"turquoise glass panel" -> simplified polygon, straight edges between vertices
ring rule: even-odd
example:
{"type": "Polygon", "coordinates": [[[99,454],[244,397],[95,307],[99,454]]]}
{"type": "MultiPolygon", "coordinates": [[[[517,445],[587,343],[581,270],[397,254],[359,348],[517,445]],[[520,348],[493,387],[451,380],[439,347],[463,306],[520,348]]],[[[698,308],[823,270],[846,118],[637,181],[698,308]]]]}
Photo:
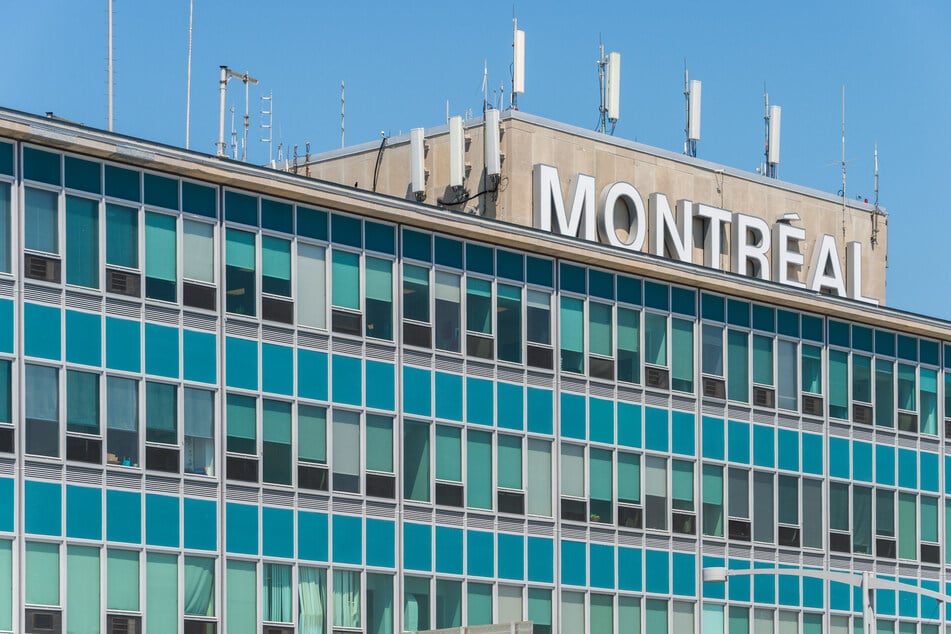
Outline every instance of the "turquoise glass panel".
{"type": "Polygon", "coordinates": [[[226,503],[226,546],[227,552],[241,554],[254,555],[258,554],[258,507],[246,504],[226,503]]]}

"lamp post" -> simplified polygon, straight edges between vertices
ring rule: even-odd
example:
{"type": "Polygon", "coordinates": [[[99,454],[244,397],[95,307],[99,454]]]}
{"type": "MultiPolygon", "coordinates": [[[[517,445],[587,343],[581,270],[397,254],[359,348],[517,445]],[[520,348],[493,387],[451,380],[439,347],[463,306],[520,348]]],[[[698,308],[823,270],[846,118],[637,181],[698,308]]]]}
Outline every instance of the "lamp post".
{"type": "Polygon", "coordinates": [[[728,570],[724,567],[706,567],[702,569],[703,582],[708,583],[726,583],[729,577],[744,576],[752,576],[762,574],[795,574],[802,577],[816,578],[860,587],[862,598],[863,629],[866,634],[875,634],[875,615],[873,601],[873,590],[878,589],[905,591],[914,590],[917,594],[931,598],[942,604],[950,598],[939,592],[905,583],[881,579],[868,572],[856,573],[840,572],[799,568],[783,568],[777,567],[728,570]]]}

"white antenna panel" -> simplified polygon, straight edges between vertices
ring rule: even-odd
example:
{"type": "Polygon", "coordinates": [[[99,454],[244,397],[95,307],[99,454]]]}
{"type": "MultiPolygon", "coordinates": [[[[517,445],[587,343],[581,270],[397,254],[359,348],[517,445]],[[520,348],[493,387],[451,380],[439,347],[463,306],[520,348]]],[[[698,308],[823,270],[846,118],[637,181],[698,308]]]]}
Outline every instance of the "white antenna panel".
{"type": "Polygon", "coordinates": [[[486,111],[484,119],[485,158],[486,176],[496,176],[500,174],[501,168],[500,145],[499,114],[499,110],[491,109],[486,111]]]}
{"type": "Polygon", "coordinates": [[[413,128],[410,132],[411,174],[411,186],[414,194],[418,194],[425,191],[425,165],[424,161],[425,153],[424,128],[413,128]]]}
{"type": "Polygon", "coordinates": [[[781,107],[777,105],[772,105],[769,109],[769,126],[768,137],[769,141],[767,161],[771,164],[779,164],[780,160],[780,138],[781,116],[781,107]]]}
{"type": "Polygon", "coordinates": [[[454,116],[449,119],[449,141],[450,163],[450,179],[449,186],[462,188],[464,179],[464,143],[463,120],[461,116],[454,116]]]}
{"type": "Polygon", "coordinates": [[[688,117],[688,139],[696,141],[700,139],[701,122],[701,107],[702,85],[700,80],[690,80],[689,85],[689,99],[688,106],[689,110],[688,117]]]}
{"type": "Polygon", "coordinates": [[[620,76],[621,58],[620,53],[612,52],[608,54],[607,68],[606,71],[607,76],[606,85],[606,100],[607,116],[609,120],[613,122],[619,120],[620,86],[620,76]]]}
{"type": "Polygon", "coordinates": [[[525,31],[516,29],[514,36],[513,92],[516,94],[522,94],[525,92],[524,83],[525,61],[525,31]]]}

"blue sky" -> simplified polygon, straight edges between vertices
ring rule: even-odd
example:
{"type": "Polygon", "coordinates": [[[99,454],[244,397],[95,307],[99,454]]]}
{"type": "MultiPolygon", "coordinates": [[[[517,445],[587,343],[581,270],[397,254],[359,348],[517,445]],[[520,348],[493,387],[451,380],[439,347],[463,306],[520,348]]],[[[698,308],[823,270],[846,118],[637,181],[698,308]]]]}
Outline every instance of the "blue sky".
{"type": "MultiPolygon", "coordinates": [[[[698,156],[736,168],[754,170],[763,157],[763,87],[783,110],[781,179],[835,193],[841,188],[841,86],[846,85],[848,195],[873,198],[873,147],[877,141],[880,155],[880,201],[889,211],[888,305],[951,320],[951,290],[943,258],[951,231],[947,153],[951,98],[951,4],[943,0],[836,2],[813,0],[777,3],[676,1],[658,3],[516,2],[520,28],[526,30],[526,93],[518,99],[521,110],[586,128],[596,126],[598,103],[596,65],[598,39],[622,54],[621,115],[615,135],[676,151],[683,147],[683,70],[685,59],[692,78],[703,80],[703,121],[698,156]]],[[[346,80],[346,140],[352,144],[443,122],[448,99],[451,114],[480,113],[483,61],[488,64],[490,86],[505,84],[508,101],[512,2],[452,3],[424,0],[414,2],[340,3],[303,1],[195,0],[191,138],[191,149],[212,153],[217,135],[217,81],[219,64],[247,72],[261,81],[251,92],[250,161],[267,161],[267,147],[260,141],[260,95],[273,92],[274,137],[289,148],[309,141],[314,152],[340,147],[340,80],[346,80]]],[[[0,42],[0,58],[8,60],[0,86],[0,106],[36,113],[49,112],[96,127],[106,128],[106,0],[36,0],[4,3],[5,33],[0,42]]],[[[115,131],[184,147],[188,0],[114,0],[115,131]]],[[[241,84],[232,83],[228,93],[240,119],[244,108],[241,84]]]]}

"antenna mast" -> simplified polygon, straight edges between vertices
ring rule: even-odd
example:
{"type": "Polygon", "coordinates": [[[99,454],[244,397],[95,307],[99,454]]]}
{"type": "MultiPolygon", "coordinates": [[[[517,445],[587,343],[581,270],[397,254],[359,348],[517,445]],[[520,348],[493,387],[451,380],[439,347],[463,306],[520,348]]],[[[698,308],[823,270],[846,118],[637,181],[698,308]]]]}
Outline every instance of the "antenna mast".
{"type": "Polygon", "coordinates": [[[512,78],[511,107],[514,110],[518,110],[518,106],[517,102],[518,94],[524,93],[524,64],[525,42],[525,32],[518,29],[517,20],[513,15],[513,55],[512,78]]]}
{"type": "Polygon", "coordinates": [[[272,155],[273,139],[273,108],[272,91],[269,94],[261,97],[262,105],[261,115],[262,119],[261,128],[267,132],[267,136],[261,138],[261,141],[267,144],[268,148],[268,166],[272,163],[273,159],[272,155]]]}
{"type": "Polygon", "coordinates": [[[685,147],[684,153],[692,157],[697,157],[697,142],[700,137],[701,84],[700,80],[689,80],[689,75],[685,62],[684,77],[685,82],[684,91],[686,106],[685,147]]]}
{"type": "Polygon", "coordinates": [[[219,135],[217,151],[217,156],[224,156],[227,148],[224,137],[224,121],[227,83],[233,78],[237,78],[245,84],[246,94],[245,129],[244,139],[246,148],[247,133],[249,122],[248,84],[258,85],[258,80],[250,76],[247,71],[243,74],[238,73],[230,69],[225,65],[220,66],[219,89],[219,135]]]}
{"type": "Polygon", "coordinates": [[[341,148],[345,147],[345,84],[342,79],[340,86],[341,124],[341,148]]]}
{"type": "Polygon", "coordinates": [[[113,131],[114,110],[113,103],[113,6],[113,0],[108,0],[107,12],[108,12],[107,22],[108,40],[107,84],[108,110],[108,130],[113,131]]]}
{"type": "Polygon", "coordinates": [[[237,132],[234,124],[235,118],[235,108],[233,105],[230,107],[231,119],[231,138],[232,156],[233,160],[237,160],[237,132]]]}
{"type": "Polygon", "coordinates": [[[842,191],[842,232],[844,237],[846,232],[846,179],[847,171],[845,153],[846,136],[845,135],[845,87],[843,84],[842,89],[842,123],[841,127],[842,133],[842,152],[841,157],[842,191]]]}
{"type": "Polygon", "coordinates": [[[764,154],[766,160],[764,166],[764,175],[770,178],[777,178],[777,168],[779,163],[780,145],[781,108],[777,105],[770,106],[768,95],[764,90],[764,99],[765,147],[764,154]]]}
{"type": "Polygon", "coordinates": [[[873,246],[877,244],[878,226],[878,217],[880,213],[879,204],[879,179],[878,156],[877,143],[875,143],[874,150],[874,208],[872,218],[872,231],[870,241],[873,246]]]}
{"type": "Polygon", "coordinates": [[[193,10],[194,0],[190,0],[189,7],[188,49],[187,54],[186,110],[185,148],[189,150],[190,140],[191,81],[192,59],[193,20],[193,10]]]}

